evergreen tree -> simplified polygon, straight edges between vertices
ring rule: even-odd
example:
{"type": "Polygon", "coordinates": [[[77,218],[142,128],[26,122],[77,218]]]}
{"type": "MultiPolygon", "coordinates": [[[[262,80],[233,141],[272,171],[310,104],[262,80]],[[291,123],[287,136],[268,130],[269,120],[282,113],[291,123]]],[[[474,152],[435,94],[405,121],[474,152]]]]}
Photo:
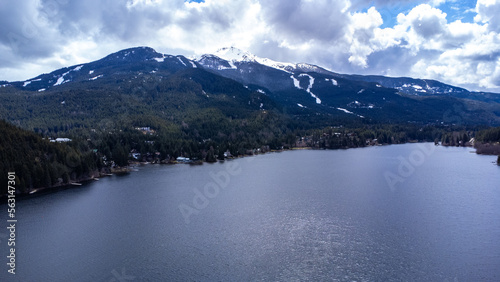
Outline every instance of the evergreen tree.
{"type": "Polygon", "coordinates": [[[214,148],[211,146],[207,153],[205,160],[205,161],[210,162],[216,162],[217,160],[214,152],[214,148]]]}
{"type": "Polygon", "coordinates": [[[128,164],[128,155],[127,151],[121,144],[117,144],[114,148],[112,152],[112,155],[113,159],[118,166],[127,166],[128,164]]]}

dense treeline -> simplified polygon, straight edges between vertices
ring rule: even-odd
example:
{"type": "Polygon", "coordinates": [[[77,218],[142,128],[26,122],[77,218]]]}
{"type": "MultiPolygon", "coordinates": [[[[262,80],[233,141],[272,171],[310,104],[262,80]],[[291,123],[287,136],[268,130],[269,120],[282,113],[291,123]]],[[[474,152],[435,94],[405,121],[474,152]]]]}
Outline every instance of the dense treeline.
{"type": "MultiPolygon", "coordinates": [[[[415,141],[441,141],[448,144],[464,144],[474,135],[465,129],[410,124],[398,125],[383,125],[353,116],[334,116],[306,110],[292,112],[275,104],[269,97],[258,91],[249,90],[237,82],[198,70],[185,70],[166,76],[138,73],[134,76],[127,75],[102,78],[90,86],[86,81],[68,86],[63,84],[53,90],[37,93],[0,88],[0,117],[24,129],[17,128],[4,122],[1,123],[0,156],[1,180],[6,184],[7,171],[16,171],[20,191],[25,193],[37,188],[61,185],[91,177],[114,166],[126,166],[131,161],[170,162],[181,156],[210,162],[223,159],[225,153],[234,156],[298,146],[329,149],[360,147],[381,144],[397,144],[415,141]],[[45,138],[70,137],[72,142],[62,144],[51,143],[45,138]]],[[[495,130],[483,134],[485,139],[494,139],[495,130]]]]}
{"type": "Polygon", "coordinates": [[[231,119],[217,109],[210,108],[190,113],[180,125],[151,116],[129,116],[120,122],[116,121],[113,127],[91,128],[81,131],[74,135],[67,135],[74,140],[68,143],[52,143],[38,135],[21,129],[1,121],[0,126],[0,149],[2,176],[2,181],[6,181],[7,171],[15,171],[18,178],[18,187],[24,194],[36,188],[63,185],[76,180],[87,178],[113,166],[127,166],[131,161],[170,162],[181,156],[210,162],[223,159],[226,152],[233,156],[252,154],[258,151],[264,152],[269,150],[304,146],[321,149],[355,148],[383,144],[398,144],[412,142],[451,140],[457,144],[470,139],[473,133],[444,127],[411,125],[387,125],[375,124],[352,127],[337,126],[316,130],[306,129],[287,119],[277,112],[269,111],[258,111],[244,119],[231,119]]]}
{"type": "MultiPolygon", "coordinates": [[[[265,145],[273,149],[279,149],[285,143],[287,136],[291,134],[291,129],[286,127],[280,115],[276,113],[261,111],[246,119],[234,120],[226,117],[214,108],[194,113],[179,126],[168,127],[160,122],[152,126],[148,122],[140,123],[134,122],[118,131],[97,133],[91,134],[90,146],[94,148],[108,160],[114,160],[117,165],[125,165],[130,153],[137,153],[140,157],[135,160],[150,161],[156,160],[169,161],[181,156],[196,159],[214,161],[228,151],[234,156],[243,155],[250,149],[259,148],[265,145]],[[141,130],[147,124],[148,131],[141,130]]],[[[293,144],[296,135],[292,135],[292,139],[288,144],[293,144]]]]}
{"type": "Polygon", "coordinates": [[[298,144],[302,146],[324,149],[355,148],[358,147],[363,147],[372,145],[399,144],[410,142],[433,142],[441,137],[445,129],[432,126],[402,125],[366,125],[364,126],[355,128],[331,127],[320,130],[314,130],[311,134],[301,137],[298,144]]]}
{"type": "Polygon", "coordinates": [[[2,195],[6,194],[7,188],[7,172],[16,172],[16,189],[21,193],[26,193],[35,188],[46,187],[51,187],[57,185],[63,185],[76,180],[90,176],[95,170],[99,169],[99,161],[96,155],[91,152],[65,144],[56,143],[52,143],[36,134],[16,127],[0,120],[0,181],[2,184],[2,195]]]}
{"type": "Polygon", "coordinates": [[[496,127],[498,128],[492,128],[480,131],[477,134],[477,140],[481,142],[489,142],[493,143],[496,142],[500,142],[500,127],[496,127]]]}
{"type": "MultiPolygon", "coordinates": [[[[500,142],[500,127],[478,131],[476,140],[479,141],[475,144],[476,152],[479,154],[500,155],[500,145],[497,143],[500,142]]],[[[500,161],[500,156],[499,159],[500,161]]]]}
{"type": "Polygon", "coordinates": [[[466,130],[462,130],[458,131],[448,132],[442,135],[441,140],[441,144],[445,146],[461,146],[463,147],[472,145],[471,140],[474,136],[474,133],[466,130]]]}

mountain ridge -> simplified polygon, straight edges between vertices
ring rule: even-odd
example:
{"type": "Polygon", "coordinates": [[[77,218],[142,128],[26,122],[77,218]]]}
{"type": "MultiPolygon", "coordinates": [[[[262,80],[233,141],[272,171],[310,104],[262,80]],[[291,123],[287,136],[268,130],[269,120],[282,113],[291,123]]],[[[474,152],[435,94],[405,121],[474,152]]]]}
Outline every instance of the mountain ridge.
{"type": "Polygon", "coordinates": [[[500,94],[473,92],[433,80],[340,74],[328,70],[319,66],[305,63],[298,64],[279,62],[257,56],[233,47],[222,48],[213,54],[205,54],[193,60],[181,55],[171,55],[158,53],[152,48],[143,46],[125,49],[108,55],[99,60],[63,68],[23,81],[3,83],[0,89],[13,88],[18,90],[35,92],[60,91],[74,87],[90,87],[96,83],[107,83],[121,88],[120,83],[136,79],[141,76],[154,76],[161,80],[180,71],[191,69],[203,69],[216,75],[231,79],[241,84],[248,89],[266,95],[288,112],[295,115],[325,115],[333,118],[350,116],[355,119],[365,119],[387,122],[406,122],[447,123],[459,120],[465,123],[500,124],[500,94]],[[449,119],[442,113],[452,109],[452,114],[460,118],[449,119]]]}
{"type": "MultiPolygon", "coordinates": [[[[92,62],[74,65],[55,70],[47,74],[42,74],[24,81],[0,81],[0,87],[14,86],[19,87],[26,87],[39,80],[51,75],[58,79],[64,74],[69,71],[70,73],[80,66],[92,65],[97,67],[101,64],[112,62],[116,64],[118,60],[127,63],[148,61],[155,60],[160,63],[164,62],[165,58],[180,58],[179,62],[185,65],[190,64],[197,67],[201,64],[206,63],[205,67],[211,67],[207,60],[214,59],[214,57],[224,60],[228,64],[220,66],[220,70],[227,69],[236,69],[234,63],[238,63],[247,62],[256,63],[289,73],[302,72],[314,72],[320,74],[330,75],[351,80],[355,80],[369,82],[375,82],[385,87],[396,89],[406,94],[421,95],[431,95],[456,93],[461,94],[468,93],[497,94],[499,93],[470,91],[464,88],[455,86],[431,79],[407,77],[393,77],[378,75],[343,74],[332,71],[320,66],[303,62],[299,63],[279,62],[271,59],[259,57],[247,51],[242,50],[235,47],[225,47],[218,49],[214,54],[206,54],[190,59],[182,55],[173,55],[158,53],[155,49],[145,46],[139,46],[121,50],[108,55],[98,60],[92,62]]],[[[54,86],[69,82],[65,80],[54,86]]],[[[27,90],[33,90],[33,87],[28,87],[27,90]]],[[[462,94],[459,98],[465,98],[462,94]]],[[[53,83],[56,84],[57,80],[53,83]]]]}
{"type": "MultiPolygon", "coordinates": [[[[27,192],[34,188],[51,186],[78,180],[80,175],[116,165],[125,166],[131,161],[170,163],[181,157],[213,162],[231,155],[238,156],[302,146],[317,148],[349,148],[380,144],[395,144],[413,141],[436,141],[445,131],[474,129],[490,125],[500,125],[500,104],[493,99],[489,102],[440,95],[406,94],[397,89],[386,87],[374,80],[385,77],[352,77],[331,72],[315,65],[282,63],[259,58],[247,53],[227,54],[239,50],[225,49],[226,59],[213,55],[204,55],[194,60],[181,55],[160,54],[150,47],[137,47],[119,51],[92,62],[70,66],[23,81],[2,84],[0,88],[0,118],[42,138],[69,138],[68,148],[71,152],[60,152],[57,160],[68,165],[68,169],[61,169],[41,147],[36,154],[54,165],[53,170],[41,169],[37,166],[25,168],[23,175],[35,175],[45,183],[31,183],[28,178],[23,181],[27,192]],[[67,175],[58,175],[55,170],[67,171],[67,175]]],[[[414,90],[417,83],[433,83],[422,81],[400,81],[414,90]]],[[[34,156],[28,155],[25,161],[28,165],[34,156]]]]}

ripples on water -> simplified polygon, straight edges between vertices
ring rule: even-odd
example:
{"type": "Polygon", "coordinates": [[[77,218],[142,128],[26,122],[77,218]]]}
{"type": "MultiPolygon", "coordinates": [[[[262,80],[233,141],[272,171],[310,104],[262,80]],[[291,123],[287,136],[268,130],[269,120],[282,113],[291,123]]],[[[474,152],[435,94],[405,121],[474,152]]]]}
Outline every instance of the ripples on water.
{"type": "MultiPolygon", "coordinates": [[[[203,190],[204,186],[214,181],[209,174],[224,171],[228,163],[198,166],[145,166],[128,176],[104,178],[95,183],[51,194],[33,197],[19,202],[18,267],[17,281],[125,281],[132,278],[138,281],[386,281],[500,281],[500,168],[491,164],[493,157],[477,156],[462,148],[436,148],[414,172],[391,190],[384,176],[387,171],[397,172],[401,156],[406,158],[419,147],[414,144],[339,151],[297,151],[233,160],[241,169],[241,173],[230,177],[228,188],[222,189],[187,225],[178,207],[181,203],[192,205],[194,189],[203,190]]],[[[0,272],[0,280],[11,278],[0,272]]]]}

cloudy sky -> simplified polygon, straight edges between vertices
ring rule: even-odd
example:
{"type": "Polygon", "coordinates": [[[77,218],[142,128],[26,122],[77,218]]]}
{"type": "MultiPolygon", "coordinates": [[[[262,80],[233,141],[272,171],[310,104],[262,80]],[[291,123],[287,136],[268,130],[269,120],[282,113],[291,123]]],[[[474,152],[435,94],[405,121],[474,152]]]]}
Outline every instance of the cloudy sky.
{"type": "Polygon", "coordinates": [[[277,61],[314,63],[340,73],[372,74],[429,78],[475,90],[500,92],[500,0],[400,0],[207,0],[203,1],[161,0],[21,0],[2,2],[0,6],[0,80],[24,80],[61,67],[92,61],[122,49],[138,46],[150,46],[162,53],[191,56],[214,52],[221,47],[233,46],[277,61]]]}

